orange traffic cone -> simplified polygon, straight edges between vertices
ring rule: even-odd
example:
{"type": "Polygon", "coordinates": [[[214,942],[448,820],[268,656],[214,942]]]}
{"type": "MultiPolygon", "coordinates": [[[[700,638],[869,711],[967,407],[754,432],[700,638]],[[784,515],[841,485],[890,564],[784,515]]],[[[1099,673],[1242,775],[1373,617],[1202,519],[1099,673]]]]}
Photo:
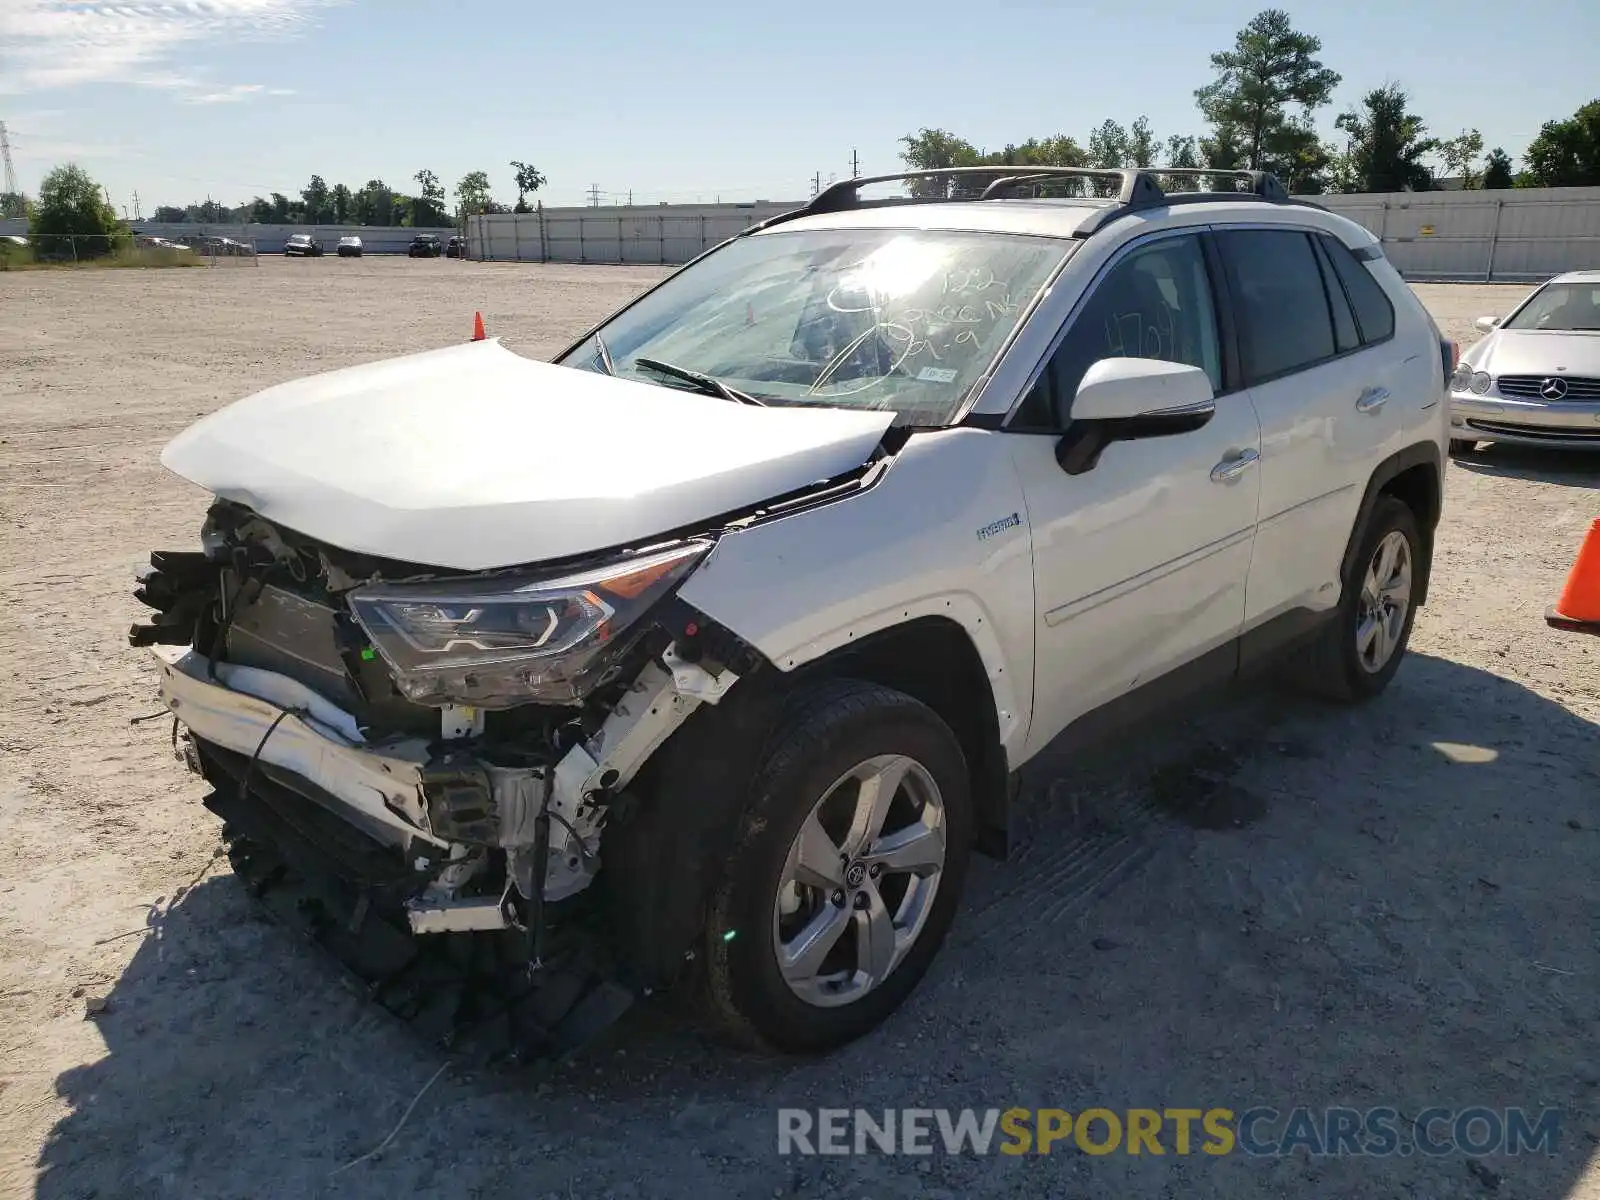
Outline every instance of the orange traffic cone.
{"type": "Polygon", "coordinates": [[[1565,586],[1557,603],[1546,615],[1547,624],[1560,629],[1600,634],[1600,518],[1596,518],[1591,524],[1568,576],[1565,586]]]}
{"type": "Polygon", "coordinates": [[[483,320],[481,312],[475,312],[472,341],[479,341],[486,340],[486,334],[483,320]]]}

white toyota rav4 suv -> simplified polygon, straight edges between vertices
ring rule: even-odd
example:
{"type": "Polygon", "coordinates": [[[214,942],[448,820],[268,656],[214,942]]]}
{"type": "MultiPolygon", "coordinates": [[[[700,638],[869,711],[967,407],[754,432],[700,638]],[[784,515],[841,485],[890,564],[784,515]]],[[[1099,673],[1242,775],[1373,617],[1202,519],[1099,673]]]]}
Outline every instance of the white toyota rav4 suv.
{"type": "Polygon", "coordinates": [[[1282,662],[1321,693],[1361,700],[1389,683],[1426,592],[1448,431],[1446,388],[1456,355],[1368,232],[1252,173],[1224,177],[1236,191],[1162,191],[1162,177],[1196,188],[1191,172],[1008,168],[852,180],[707,252],[604,321],[553,363],[530,362],[488,339],[283,383],[205,417],[169,443],[162,462],[214,496],[198,550],[153,553],[137,595],[158,613],[130,639],[153,648],[185,758],[206,780],[236,869],[263,894],[289,893],[348,963],[415,1010],[465,1004],[438,972],[499,981],[542,1047],[567,1045],[639,997],[675,984],[744,1040],[792,1052],[828,1049],[876,1026],[915,988],[953,922],[972,848],[1001,852],[1018,769],[1054,739],[1100,734],[1159,698],[1282,662]]]}

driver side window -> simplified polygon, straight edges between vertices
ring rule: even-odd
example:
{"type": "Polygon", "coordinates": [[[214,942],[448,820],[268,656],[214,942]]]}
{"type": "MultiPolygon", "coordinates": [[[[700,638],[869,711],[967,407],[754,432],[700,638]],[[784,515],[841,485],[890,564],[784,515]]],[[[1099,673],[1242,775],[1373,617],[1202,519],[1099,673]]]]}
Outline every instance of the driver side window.
{"type": "Polygon", "coordinates": [[[1209,276],[1198,234],[1159,239],[1126,255],[1097,283],[1035,385],[1021,405],[1010,428],[1017,431],[1062,430],[1070,419],[1071,400],[1091,364],[1108,357],[1151,358],[1196,366],[1205,370],[1215,391],[1221,391],[1221,353],[1209,276]]]}

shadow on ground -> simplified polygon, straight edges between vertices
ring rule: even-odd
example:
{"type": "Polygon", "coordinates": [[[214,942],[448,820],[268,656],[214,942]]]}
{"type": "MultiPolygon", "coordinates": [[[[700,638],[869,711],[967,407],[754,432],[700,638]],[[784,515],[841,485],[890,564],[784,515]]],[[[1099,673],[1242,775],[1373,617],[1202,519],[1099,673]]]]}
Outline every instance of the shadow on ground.
{"type": "Polygon", "coordinates": [[[428,1090],[383,1156],[331,1175],[383,1139],[443,1060],[341,985],[338,970],[261,915],[229,877],[211,878],[183,896],[143,944],[98,1018],[108,1052],[57,1081],[70,1110],[41,1152],[41,1197],[416,1195],[557,1197],[1158,1195],[1246,1200],[1276,1196],[1567,1197],[1579,1182],[1600,1137],[1599,822],[1596,727],[1508,680],[1455,663],[1414,654],[1381,700],[1355,711],[1260,699],[1153,732],[1083,767],[1039,762],[1014,863],[980,865],[952,941],[917,994],[884,1029],[825,1061],[770,1063],[718,1049],[655,1011],[640,1013],[570,1065],[514,1075],[450,1069],[428,1090]],[[1178,1155],[1169,1132],[1164,1156],[1086,1155],[1061,1144],[1049,1156],[780,1158],[775,1150],[778,1107],[1278,1108],[1390,1106],[1412,1116],[1433,1105],[1562,1109],[1557,1154],[1360,1157],[1178,1155]]]}
{"type": "Polygon", "coordinates": [[[1479,474],[1532,481],[1560,483],[1567,486],[1600,489],[1600,455],[1593,451],[1548,449],[1514,444],[1491,443],[1483,445],[1471,454],[1454,460],[1462,469],[1479,474]]]}

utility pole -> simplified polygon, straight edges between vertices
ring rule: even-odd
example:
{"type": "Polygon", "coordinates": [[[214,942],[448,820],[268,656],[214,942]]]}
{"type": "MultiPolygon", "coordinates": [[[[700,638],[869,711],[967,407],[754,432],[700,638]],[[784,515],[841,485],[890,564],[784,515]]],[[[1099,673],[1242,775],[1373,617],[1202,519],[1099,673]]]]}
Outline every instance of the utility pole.
{"type": "Polygon", "coordinates": [[[852,163],[851,174],[852,178],[859,178],[860,174],[859,167],[859,157],[857,152],[854,148],[852,151],[852,163]]]}
{"type": "Polygon", "coordinates": [[[819,170],[814,175],[812,183],[811,194],[813,198],[820,194],[821,188],[821,174],[819,170]]]}
{"type": "Polygon", "coordinates": [[[629,207],[633,207],[633,190],[630,188],[628,192],[628,200],[627,202],[629,207]]]}
{"type": "Polygon", "coordinates": [[[134,220],[142,220],[142,210],[140,206],[139,193],[135,190],[133,193],[133,200],[134,220]]]}
{"type": "Polygon", "coordinates": [[[20,190],[12,158],[10,145],[5,123],[0,120],[0,156],[3,160],[5,191],[9,194],[20,195],[20,190]]]}
{"type": "Polygon", "coordinates": [[[598,207],[600,204],[600,191],[597,184],[592,184],[589,193],[590,206],[598,207]]]}

